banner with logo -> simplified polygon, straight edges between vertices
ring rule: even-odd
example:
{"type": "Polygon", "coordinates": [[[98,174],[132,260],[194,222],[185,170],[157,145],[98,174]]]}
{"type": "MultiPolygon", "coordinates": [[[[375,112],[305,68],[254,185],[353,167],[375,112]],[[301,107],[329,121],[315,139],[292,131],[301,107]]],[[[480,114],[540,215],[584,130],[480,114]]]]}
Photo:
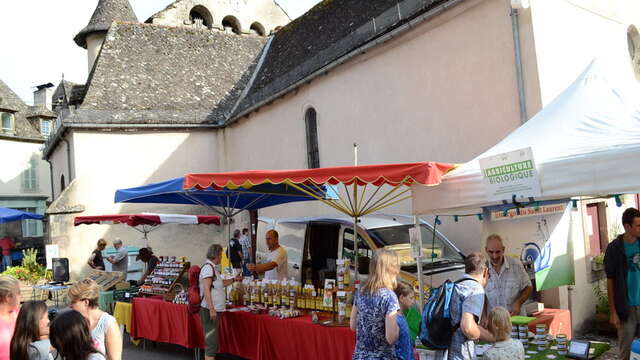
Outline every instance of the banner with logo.
{"type": "Polygon", "coordinates": [[[485,158],[479,159],[479,163],[482,173],[486,191],[486,195],[487,201],[492,202],[515,199],[521,201],[525,201],[529,198],[536,198],[541,196],[541,187],[531,148],[530,147],[485,158]]]}
{"type": "Polygon", "coordinates": [[[535,203],[537,204],[523,207],[516,211],[512,205],[484,208],[483,241],[489,234],[498,234],[503,240],[505,247],[505,255],[517,258],[525,264],[532,266],[535,273],[536,287],[538,291],[555,287],[574,284],[574,264],[570,238],[571,218],[571,202],[566,200],[535,203]]]}

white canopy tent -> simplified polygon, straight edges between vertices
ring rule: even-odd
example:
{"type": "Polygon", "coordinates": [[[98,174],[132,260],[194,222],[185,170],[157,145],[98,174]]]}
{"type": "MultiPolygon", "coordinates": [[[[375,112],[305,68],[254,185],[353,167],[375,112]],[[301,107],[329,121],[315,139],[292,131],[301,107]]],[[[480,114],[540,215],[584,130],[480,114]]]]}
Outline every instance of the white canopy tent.
{"type": "Polygon", "coordinates": [[[630,65],[614,64],[595,59],[573,84],[536,115],[487,151],[446,175],[440,185],[435,187],[413,186],[413,214],[446,214],[496,204],[487,200],[479,159],[524,148],[531,147],[541,183],[542,197],[535,200],[568,198],[574,196],[590,196],[640,192],[640,86],[634,78],[630,65]]]}

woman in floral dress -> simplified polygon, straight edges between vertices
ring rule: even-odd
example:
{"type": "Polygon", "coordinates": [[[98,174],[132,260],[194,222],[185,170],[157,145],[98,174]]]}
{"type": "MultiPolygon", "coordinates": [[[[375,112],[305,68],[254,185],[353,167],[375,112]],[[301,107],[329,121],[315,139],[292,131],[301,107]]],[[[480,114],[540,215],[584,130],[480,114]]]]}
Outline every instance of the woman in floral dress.
{"type": "Polygon", "coordinates": [[[376,251],[370,263],[369,270],[369,277],[355,297],[350,322],[351,329],[356,331],[356,346],[353,356],[353,360],[383,360],[396,359],[393,345],[397,340],[399,332],[396,316],[400,308],[397,297],[394,291],[396,284],[396,278],[400,269],[398,257],[395,252],[385,249],[381,249],[376,251]]]}

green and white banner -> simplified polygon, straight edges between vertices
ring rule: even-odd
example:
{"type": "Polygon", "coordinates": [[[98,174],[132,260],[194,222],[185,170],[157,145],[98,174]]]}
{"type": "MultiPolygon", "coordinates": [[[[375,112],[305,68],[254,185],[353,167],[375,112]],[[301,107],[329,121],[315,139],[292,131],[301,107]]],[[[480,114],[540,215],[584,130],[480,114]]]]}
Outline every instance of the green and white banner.
{"type": "Polygon", "coordinates": [[[479,160],[479,164],[482,172],[486,191],[486,197],[487,201],[492,202],[506,200],[512,200],[514,195],[517,200],[540,197],[541,193],[540,181],[538,175],[535,164],[531,147],[484,158],[479,160]]]}
{"type": "Polygon", "coordinates": [[[537,291],[565,285],[571,285],[575,283],[574,274],[574,261],[570,238],[571,218],[571,206],[568,202],[560,220],[550,233],[549,238],[544,245],[539,256],[534,263],[536,284],[537,291]]]}

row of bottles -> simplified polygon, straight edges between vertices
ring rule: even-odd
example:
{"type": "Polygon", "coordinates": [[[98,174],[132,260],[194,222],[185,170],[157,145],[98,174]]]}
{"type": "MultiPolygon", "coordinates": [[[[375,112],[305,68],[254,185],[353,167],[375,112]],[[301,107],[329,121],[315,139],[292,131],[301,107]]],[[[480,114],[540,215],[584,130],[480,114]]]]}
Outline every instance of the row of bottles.
{"type": "Polygon", "coordinates": [[[353,303],[352,292],[344,290],[316,288],[309,281],[304,286],[294,280],[289,280],[277,281],[244,279],[241,284],[236,285],[231,289],[230,296],[230,300],[233,305],[244,306],[260,304],[270,307],[289,307],[293,309],[309,310],[331,312],[337,312],[348,317],[351,311],[351,304],[353,303]]]}

